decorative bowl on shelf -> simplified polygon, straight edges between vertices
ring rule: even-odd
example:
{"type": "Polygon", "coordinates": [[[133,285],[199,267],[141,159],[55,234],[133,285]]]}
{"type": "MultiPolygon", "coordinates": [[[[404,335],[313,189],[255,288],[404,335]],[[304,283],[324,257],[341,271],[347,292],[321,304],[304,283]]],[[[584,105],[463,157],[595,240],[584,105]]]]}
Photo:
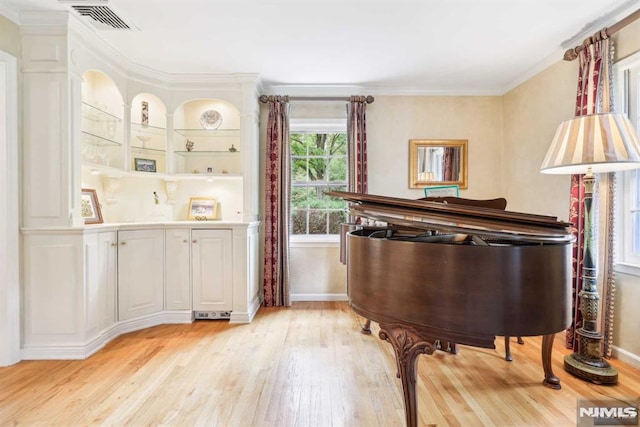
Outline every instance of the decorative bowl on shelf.
{"type": "Polygon", "coordinates": [[[218,128],[222,122],[222,116],[218,111],[214,110],[207,110],[202,113],[200,118],[200,122],[203,129],[213,130],[218,128]]]}
{"type": "Polygon", "coordinates": [[[151,136],[150,135],[138,134],[137,136],[136,134],[136,139],[138,139],[141,143],[142,148],[146,148],[145,145],[145,143],[149,141],[151,138],[151,136]]]}

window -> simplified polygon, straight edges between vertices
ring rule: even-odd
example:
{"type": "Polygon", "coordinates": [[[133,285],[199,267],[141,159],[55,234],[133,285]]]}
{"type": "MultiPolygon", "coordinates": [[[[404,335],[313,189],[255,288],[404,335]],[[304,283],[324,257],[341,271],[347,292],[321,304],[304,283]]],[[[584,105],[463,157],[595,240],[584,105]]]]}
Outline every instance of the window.
{"type": "Polygon", "coordinates": [[[296,124],[292,121],[290,134],[291,150],[291,184],[292,188],[291,203],[291,235],[294,239],[333,240],[337,241],[341,223],[346,222],[346,204],[343,200],[326,196],[323,192],[336,190],[347,191],[347,139],[344,125],[324,126],[315,125],[313,131],[310,125],[296,124]]]}
{"type": "MultiPolygon", "coordinates": [[[[631,274],[640,275],[640,169],[618,173],[618,179],[616,203],[617,207],[616,242],[616,270],[631,274]]],[[[635,125],[636,129],[640,129],[640,54],[637,54],[616,65],[619,89],[618,94],[618,111],[626,112],[631,121],[635,125]]]]}

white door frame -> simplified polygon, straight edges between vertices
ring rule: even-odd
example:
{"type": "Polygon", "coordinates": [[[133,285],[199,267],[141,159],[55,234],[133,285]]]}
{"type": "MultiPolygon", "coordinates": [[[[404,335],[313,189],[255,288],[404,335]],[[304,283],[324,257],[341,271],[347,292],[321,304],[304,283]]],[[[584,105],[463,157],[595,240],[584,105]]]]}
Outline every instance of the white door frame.
{"type": "Polygon", "coordinates": [[[21,361],[20,346],[20,281],[19,272],[20,256],[19,233],[19,194],[18,173],[19,167],[18,144],[18,79],[16,58],[0,49],[0,366],[7,366],[21,361]]]}

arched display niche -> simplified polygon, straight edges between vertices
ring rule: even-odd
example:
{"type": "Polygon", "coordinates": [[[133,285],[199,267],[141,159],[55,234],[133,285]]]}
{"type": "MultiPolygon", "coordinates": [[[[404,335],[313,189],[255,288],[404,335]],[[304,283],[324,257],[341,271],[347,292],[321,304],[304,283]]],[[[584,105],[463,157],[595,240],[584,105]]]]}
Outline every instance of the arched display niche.
{"type": "Polygon", "coordinates": [[[115,83],[103,72],[96,70],[87,70],[82,75],[81,95],[82,102],[81,111],[81,159],[84,169],[88,168],[94,172],[99,169],[106,170],[110,168],[125,170],[125,163],[123,109],[123,98],[115,83]]]}
{"type": "Polygon", "coordinates": [[[165,104],[156,96],[148,93],[140,93],[133,98],[131,102],[130,145],[130,170],[138,172],[148,172],[167,173],[167,158],[166,154],[167,146],[167,112],[165,104]]]}
{"type": "Polygon", "coordinates": [[[181,104],[175,111],[173,115],[173,139],[172,143],[173,161],[172,169],[175,174],[205,174],[213,176],[242,176],[240,126],[240,113],[234,105],[227,101],[219,99],[194,99],[181,104]]]}

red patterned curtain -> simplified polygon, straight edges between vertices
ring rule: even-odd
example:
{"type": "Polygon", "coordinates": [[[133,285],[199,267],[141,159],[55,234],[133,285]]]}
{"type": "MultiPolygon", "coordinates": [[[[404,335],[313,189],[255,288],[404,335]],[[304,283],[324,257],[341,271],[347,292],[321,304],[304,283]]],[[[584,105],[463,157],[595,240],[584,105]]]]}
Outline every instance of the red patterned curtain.
{"type": "MultiPolygon", "coordinates": [[[[583,42],[583,49],[578,53],[579,68],[576,104],[576,116],[592,114],[611,111],[611,75],[613,51],[612,43],[604,31],[583,42]]],[[[573,232],[576,237],[573,247],[573,271],[572,280],[573,320],[566,332],[566,347],[577,351],[578,342],[575,331],[582,326],[582,316],[579,309],[579,295],[582,285],[582,279],[584,248],[584,228],[585,224],[583,175],[572,175],[571,180],[569,222],[574,224],[573,232]]],[[[604,321],[603,353],[607,358],[611,352],[610,347],[612,336],[614,278],[613,273],[613,256],[599,256],[600,271],[599,282],[604,283],[602,294],[604,302],[602,313],[604,321]]],[[[600,188],[599,195],[612,207],[614,191],[609,191],[608,187],[613,185],[614,174],[605,175],[603,179],[596,173],[597,184],[600,188]]],[[[612,249],[613,229],[613,220],[610,216],[598,236],[598,244],[612,249]]],[[[601,215],[608,217],[609,213],[600,211],[601,215]]]]}
{"type": "Polygon", "coordinates": [[[456,148],[450,147],[445,147],[444,149],[443,164],[444,162],[443,175],[443,181],[451,181],[458,180],[459,172],[459,165],[456,161],[456,148]]]}
{"type": "Polygon", "coordinates": [[[269,112],[266,143],[265,216],[264,282],[264,306],[290,306],[289,263],[289,206],[291,189],[290,182],[289,106],[289,100],[287,96],[269,96],[267,101],[269,112]]]}
{"type": "Polygon", "coordinates": [[[348,169],[349,191],[364,194],[368,193],[367,166],[367,150],[366,127],[366,110],[367,98],[364,96],[351,96],[349,103],[347,105],[347,132],[348,154],[348,169]]]}

